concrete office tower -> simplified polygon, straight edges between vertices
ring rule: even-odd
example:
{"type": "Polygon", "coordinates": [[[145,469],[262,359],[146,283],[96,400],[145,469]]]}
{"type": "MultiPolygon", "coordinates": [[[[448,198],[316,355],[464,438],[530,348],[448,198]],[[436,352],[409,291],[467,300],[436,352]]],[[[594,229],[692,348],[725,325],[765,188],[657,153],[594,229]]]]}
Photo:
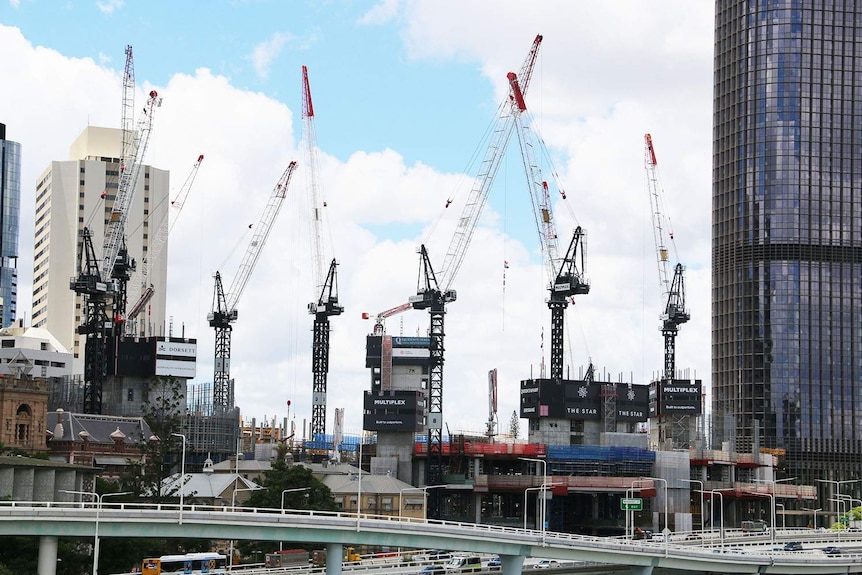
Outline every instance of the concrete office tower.
{"type": "Polygon", "coordinates": [[[20,201],[21,155],[19,143],[6,140],[6,125],[0,122],[0,328],[11,325],[17,314],[17,268],[20,201]]]}
{"type": "MultiPolygon", "coordinates": [[[[110,216],[118,184],[121,149],[121,129],[87,127],[71,146],[69,161],[55,161],[39,176],[36,195],[32,322],[35,327],[44,327],[74,354],[75,373],[83,373],[84,350],[81,339],[74,330],[81,324],[84,308],[79,297],[70,288],[70,278],[77,275],[77,256],[81,239],[80,232],[85,227],[90,227],[97,259],[101,259],[106,219],[110,216]]],[[[140,265],[168,209],[169,175],[167,171],[144,165],[141,170],[136,191],[128,212],[125,232],[128,252],[140,265]]],[[[154,285],[155,295],[143,315],[151,327],[146,333],[164,335],[165,296],[168,246],[164,246],[158,260],[150,263],[147,283],[154,285]]],[[[138,300],[141,290],[141,280],[130,282],[128,286],[128,309],[138,300]]]]}
{"type": "MultiPolygon", "coordinates": [[[[862,122],[862,3],[851,0],[717,0],[715,14],[713,161],[712,358],[714,430],[719,440],[736,442],[737,452],[766,450],[779,456],[786,476],[802,484],[814,484],[815,480],[858,479],[862,461],[862,122]]],[[[843,492],[859,494],[861,483],[842,487],[843,492]]]]}

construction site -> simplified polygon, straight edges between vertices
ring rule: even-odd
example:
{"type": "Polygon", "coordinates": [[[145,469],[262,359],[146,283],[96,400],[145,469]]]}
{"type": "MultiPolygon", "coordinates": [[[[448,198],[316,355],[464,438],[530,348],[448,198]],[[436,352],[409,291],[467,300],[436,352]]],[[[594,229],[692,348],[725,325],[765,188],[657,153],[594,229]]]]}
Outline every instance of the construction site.
{"type": "MultiPolygon", "coordinates": [[[[331,320],[345,312],[338,295],[337,259],[324,253],[316,135],[308,70],[302,67],[302,158],[310,198],[315,292],[307,308],[312,319],[311,413],[298,431],[290,419],[261,421],[241,415],[231,374],[231,337],[239,303],[286,197],[297,163],[291,161],[275,184],[237,270],[230,276],[215,272],[212,309],[206,318],[215,336],[213,382],[186,385],[196,375],[197,342],[190,338],[152,335],[139,315],[153,292],[144,277],[139,301],[126,310],[127,284],[140,281],[124,242],[124,225],[159,100],[154,92],[136,128],[125,107],[116,196],[106,200],[107,223],[100,255],[88,229],[82,229],[79,273],[70,284],[83,303],[83,319],[77,332],[86,338],[84,376],[55,384],[49,407],[94,414],[136,415],[165,394],[165,380],[180,382],[175,412],[182,417],[186,469],[199,472],[207,459],[216,462],[247,457],[271,459],[274,444],[286,444],[295,462],[345,461],[374,474],[393,476],[426,492],[428,518],[535,527],[601,535],[618,534],[631,523],[686,531],[707,523],[759,519],[768,505],[757,482],[773,480],[772,498],[781,498],[787,525],[805,522],[803,507],[818,497],[813,486],[788,486],[779,496],[773,484],[779,455],[725,441],[714,450],[705,416],[703,383],[676,364],[676,336],[690,317],[685,300],[684,265],[678,259],[657,169],[658,161],[651,134],[644,135],[644,166],[652,214],[656,267],[663,300],[655,303],[664,352],[663,371],[654,381],[627,381],[596,369],[587,357],[576,380],[566,364],[566,309],[592,289],[586,273],[586,230],[579,226],[559,236],[553,198],[566,195],[561,184],[543,174],[538,158],[550,157],[527,109],[527,95],[542,41],[541,34],[535,38],[520,69],[507,75],[508,93],[497,110],[492,131],[450,243],[440,262],[421,244],[417,289],[401,303],[373,316],[374,325],[364,344],[370,386],[362,394],[363,434],[346,438],[342,412],[335,408],[334,430],[326,426],[331,320]],[[457,301],[456,280],[499,168],[513,135],[518,145],[546,273],[550,364],[520,380],[519,418],[527,422],[526,442],[505,434],[498,427],[496,370],[488,372],[487,417],[484,434],[450,433],[444,414],[445,319],[448,304],[457,301]],[[413,309],[429,312],[427,336],[389,335],[385,320],[413,309]],[[638,506],[622,504],[637,499],[638,506]]],[[[202,155],[172,204],[168,217],[152,226],[158,230],[143,262],[153,263],[192,186],[202,155]]],[[[134,90],[132,52],[128,47],[124,85],[126,97],[134,90]]]]}

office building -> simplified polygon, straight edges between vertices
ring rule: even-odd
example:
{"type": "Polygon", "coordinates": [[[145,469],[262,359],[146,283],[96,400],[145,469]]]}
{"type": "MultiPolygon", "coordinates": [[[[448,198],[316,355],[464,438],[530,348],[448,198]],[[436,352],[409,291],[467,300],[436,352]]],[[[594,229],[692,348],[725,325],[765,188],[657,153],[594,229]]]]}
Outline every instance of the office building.
{"type": "MultiPolygon", "coordinates": [[[[75,373],[82,373],[84,354],[82,342],[75,330],[81,323],[85,309],[81,304],[81,297],[70,289],[70,278],[77,276],[78,258],[83,227],[91,229],[97,259],[101,257],[105,224],[111,212],[118,184],[121,149],[121,129],[90,127],[86,128],[71,146],[69,160],[52,162],[39,177],[36,192],[32,322],[35,327],[44,327],[74,354],[75,373]]],[[[147,334],[164,335],[165,295],[167,263],[167,245],[162,248],[160,257],[149,263],[148,277],[142,278],[140,273],[141,263],[167,213],[169,190],[169,175],[167,171],[144,165],[141,169],[134,196],[128,210],[125,231],[126,245],[130,256],[137,261],[139,271],[128,284],[128,305],[130,309],[139,299],[142,284],[154,285],[155,295],[139,319],[148,325],[147,334]]]]}
{"type": "MultiPolygon", "coordinates": [[[[850,0],[717,0],[715,16],[713,163],[713,221],[712,334],[713,429],[715,440],[734,442],[738,452],[768,452],[780,456],[779,479],[839,487],[838,481],[859,479],[862,466],[862,121],[862,3],[850,0]]],[[[840,491],[858,495],[862,483],[850,483],[840,491]]]]}
{"type": "Polygon", "coordinates": [[[9,326],[16,317],[17,309],[17,269],[20,199],[21,156],[20,144],[6,139],[6,125],[0,122],[0,328],[9,326]]]}

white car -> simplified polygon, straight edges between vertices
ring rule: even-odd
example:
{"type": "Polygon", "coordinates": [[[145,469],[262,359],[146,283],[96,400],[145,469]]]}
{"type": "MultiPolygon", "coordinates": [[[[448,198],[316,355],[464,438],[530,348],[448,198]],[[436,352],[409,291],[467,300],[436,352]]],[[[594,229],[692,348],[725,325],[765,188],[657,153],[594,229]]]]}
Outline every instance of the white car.
{"type": "Polygon", "coordinates": [[[537,569],[541,569],[556,568],[560,566],[557,560],[549,559],[542,559],[533,566],[537,569]]]}

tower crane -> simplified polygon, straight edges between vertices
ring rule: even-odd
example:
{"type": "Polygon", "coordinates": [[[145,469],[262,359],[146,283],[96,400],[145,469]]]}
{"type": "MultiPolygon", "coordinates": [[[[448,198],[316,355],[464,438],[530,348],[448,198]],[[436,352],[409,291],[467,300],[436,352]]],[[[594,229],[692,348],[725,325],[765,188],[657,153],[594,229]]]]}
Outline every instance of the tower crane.
{"type": "Polygon", "coordinates": [[[274,188],[267,205],[251,239],[243,259],[228,291],[224,291],[221,275],[217,270],[215,274],[214,298],[211,312],[207,316],[208,324],[215,329],[213,403],[216,409],[226,411],[234,406],[234,400],[230,378],[230,358],[232,323],[238,319],[237,304],[246,286],[281,207],[296,165],[296,161],[291,161],[274,188]]]}
{"type": "MultiPolygon", "coordinates": [[[[512,133],[514,122],[508,98],[498,108],[497,117],[485,155],[480,165],[479,173],[469,193],[442,265],[439,284],[424,245],[420,249],[420,274],[416,295],[408,298],[414,309],[428,309],[430,316],[430,359],[427,424],[428,428],[428,457],[426,467],[426,485],[442,484],[444,472],[442,458],[442,420],[445,304],[455,301],[457,295],[451,286],[463,260],[512,133]]],[[[543,36],[537,35],[520,70],[521,88],[523,94],[527,91],[543,36]]],[[[442,495],[436,490],[429,494],[428,517],[440,517],[442,495]]]]}
{"type": "MultiPolygon", "coordinates": [[[[195,179],[204,157],[201,153],[196,161],[183,184],[174,199],[170,203],[167,215],[160,224],[152,242],[149,246],[146,257],[142,258],[140,270],[135,270],[130,281],[134,282],[139,279],[141,286],[139,299],[129,311],[126,318],[126,335],[134,335],[135,331],[136,318],[152,298],[155,293],[155,289],[148,281],[149,269],[152,263],[157,261],[166,242],[181,212],[195,179]]],[[[139,335],[145,335],[145,324],[142,324],[142,328],[138,331],[139,335]]]]}
{"type": "Polygon", "coordinates": [[[680,326],[691,318],[685,307],[684,266],[679,262],[674,266],[672,278],[670,275],[668,249],[665,240],[665,234],[673,244],[674,238],[665,209],[664,193],[658,175],[657,160],[651,136],[648,132],[644,137],[644,159],[653,223],[653,227],[660,284],[665,305],[661,318],[662,322],[661,331],[664,337],[664,379],[670,381],[675,377],[675,340],[680,326]]]}
{"type": "Polygon", "coordinates": [[[564,314],[571,297],[590,293],[590,286],[583,274],[585,268],[584,233],[581,227],[577,225],[565,255],[561,260],[558,255],[557,234],[554,222],[548,184],[542,179],[541,170],[532,151],[543,142],[537,137],[527,121],[527,108],[523,90],[516,74],[510,72],[507,76],[510,88],[511,113],[515,126],[526,177],[528,182],[535,220],[542,247],[549,284],[548,306],[551,311],[551,379],[562,380],[564,375],[564,314]]]}
{"type": "Polygon", "coordinates": [[[122,138],[120,173],[117,191],[105,228],[101,265],[94,249],[91,230],[86,226],[82,229],[77,260],[78,275],[70,281],[70,289],[84,297],[84,321],[75,331],[86,337],[85,350],[83,409],[85,413],[99,414],[102,410],[102,394],[107,372],[107,348],[109,339],[122,333],[125,312],[127,283],[135,264],[126,251],[124,237],[128,209],[136,190],[138,178],[150,137],[155,109],[162,104],[156,90],[151,92],[137,124],[137,131],[133,130],[134,88],[134,67],[132,46],[127,46],[123,79],[122,138]],[[110,316],[108,312],[109,301],[113,308],[110,316]]]}
{"type": "Polygon", "coordinates": [[[329,337],[330,327],[329,317],[343,314],[344,308],[338,303],[337,276],[337,263],[335,257],[331,260],[328,271],[324,278],[322,264],[321,230],[323,211],[318,198],[318,161],[315,129],[314,124],[314,110],[306,66],[302,66],[303,105],[302,112],[305,137],[303,138],[308,180],[308,190],[312,214],[312,247],[315,287],[320,289],[320,294],[316,301],[308,305],[308,312],[314,316],[313,329],[312,360],[313,386],[311,432],[312,438],[325,436],[326,426],[326,401],[330,343],[329,337]]]}

